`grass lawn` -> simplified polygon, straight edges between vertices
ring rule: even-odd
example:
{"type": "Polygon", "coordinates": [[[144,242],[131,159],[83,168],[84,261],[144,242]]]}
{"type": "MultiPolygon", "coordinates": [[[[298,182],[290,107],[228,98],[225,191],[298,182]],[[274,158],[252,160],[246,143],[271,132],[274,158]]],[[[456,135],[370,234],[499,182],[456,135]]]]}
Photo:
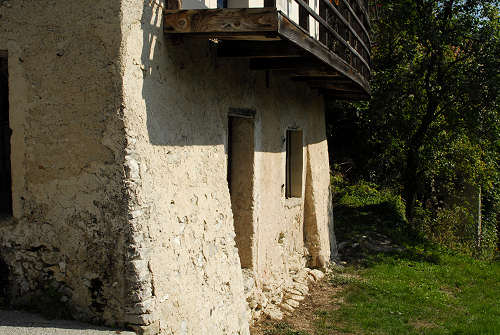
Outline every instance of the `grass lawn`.
{"type": "Polygon", "coordinates": [[[329,281],[332,286],[342,286],[343,290],[337,290],[331,295],[332,304],[316,310],[313,324],[316,331],[308,332],[291,327],[286,321],[275,324],[263,333],[267,335],[317,335],[350,334],[434,334],[495,335],[500,334],[500,262],[485,262],[458,255],[441,254],[439,262],[416,258],[414,254],[404,255],[380,255],[371,257],[366,264],[334,269],[329,281]]]}
{"type": "Polygon", "coordinates": [[[376,256],[370,259],[366,267],[348,267],[336,271],[331,280],[333,285],[344,285],[345,289],[339,292],[344,302],[338,310],[317,310],[317,334],[348,333],[365,334],[500,334],[500,263],[478,261],[462,256],[442,254],[439,262],[430,262],[424,259],[394,255],[390,256],[376,256]]]}
{"type": "MultiPolygon", "coordinates": [[[[352,232],[357,232],[358,236],[365,234],[367,230],[383,233],[390,236],[392,241],[405,246],[405,250],[388,253],[360,252],[344,267],[335,266],[329,279],[331,290],[322,288],[322,292],[329,295],[331,303],[314,309],[307,330],[303,330],[292,315],[282,322],[272,324],[261,334],[268,335],[321,335],[352,334],[429,334],[500,335],[500,261],[483,261],[451,252],[397,233],[392,235],[387,230],[389,219],[380,214],[380,208],[373,207],[347,209],[336,222],[337,226],[345,227],[345,231],[338,229],[341,241],[357,241],[352,232]]],[[[301,314],[300,309],[296,314],[301,314]]]]}

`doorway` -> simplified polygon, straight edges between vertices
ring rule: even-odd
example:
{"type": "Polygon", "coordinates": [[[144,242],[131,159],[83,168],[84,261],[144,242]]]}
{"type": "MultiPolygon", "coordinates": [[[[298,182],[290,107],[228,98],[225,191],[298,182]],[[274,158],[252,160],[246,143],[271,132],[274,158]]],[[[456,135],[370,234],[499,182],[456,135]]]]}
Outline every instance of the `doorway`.
{"type": "Polygon", "coordinates": [[[11,132],[9,121],[9,89],[8,62],[7,57],[3,56],[4,53],[0,52],[0,215],[12,215],[12,202],[11,167],[11,132]]]}
{"type": "Polygon", "coordinates": [[[254,176],[254,118],[236,116],[230,115],[228,119],[228,167],[227,176],[234,222],[234,227],[236,236],[235,239],[238,250],[242,268],[252,268],[252,256],[254,232],[253,221],[253,198],[254,176]]]}

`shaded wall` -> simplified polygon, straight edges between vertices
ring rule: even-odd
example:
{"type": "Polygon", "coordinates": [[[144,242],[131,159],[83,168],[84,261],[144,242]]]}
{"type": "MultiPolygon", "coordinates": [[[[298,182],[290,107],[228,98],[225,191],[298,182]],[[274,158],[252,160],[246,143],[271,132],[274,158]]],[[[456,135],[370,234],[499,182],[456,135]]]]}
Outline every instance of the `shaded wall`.
{"type": "Polygon", "coordinates": [[[254,171],[254,167],[255,137],[254,120],[250,118],[230,116],[228,124],[228,142],[227,146],[228,176],[228,180],[235,233],[235,240],[242,268],[253,268],[254,229],[254,199],[253,195],[254,171]]]}
{"type": "Polygon", "coordinates": [[[123,322],[127,282],[125,263],[125,249],[127,230],[127,196],[123,186],[123,160],[125,144],[121,111],[121,89],[119,51],[121,37],[120,24],[120,9],[118,1],[93,1],[91,6],[84,2],[30,1],[0,1],[0,50],[8,53],[11,142],[13,216],[0,220],[0,261],[8,266],[8,299],[12,304],[34,306],[96,322],[106,319],[108,323],[123,322]]]}

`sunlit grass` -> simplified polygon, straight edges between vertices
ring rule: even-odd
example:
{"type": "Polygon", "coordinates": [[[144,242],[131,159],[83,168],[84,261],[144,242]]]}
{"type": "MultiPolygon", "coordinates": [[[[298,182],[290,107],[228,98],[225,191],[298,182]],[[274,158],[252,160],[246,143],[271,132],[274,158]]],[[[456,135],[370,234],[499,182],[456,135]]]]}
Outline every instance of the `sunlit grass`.
{"type": "Polygon", "coordinates": [[[345,267],[342,275],[350,274],[358,276],[364,280],[351,281],[345,284],[345,290],[340,292],[345,302],[339,310],[318,312],[317,334],[327,334],[329,329],[335,328],[341,333],[372,334],[500,334],[500,263],[480,261],[468,257],[443,254],[439,264],[422,260],[415,260],[397,255],[372,257],[369,267],[345,267]]]}

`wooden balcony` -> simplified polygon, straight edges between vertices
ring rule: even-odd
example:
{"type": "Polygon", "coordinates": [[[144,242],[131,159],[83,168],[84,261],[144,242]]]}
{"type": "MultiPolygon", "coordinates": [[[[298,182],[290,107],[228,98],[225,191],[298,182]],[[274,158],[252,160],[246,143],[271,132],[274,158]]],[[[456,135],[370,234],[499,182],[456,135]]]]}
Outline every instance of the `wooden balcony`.
{"type": "MultiPolygon", "coordinates": [[[[282,6],[277,6],[275,0],[263,0],[263,8],[166,9],[164,15],[164,31],[168,36],[175,35],[210,38],[217,42],[217,57],[246,57],[250,59],[250,68],[256,70],[278,70],[287,71],[293,80],[306,82],[313,88],[319,89],[324,93],[337,99],[360,100],[369,98],[370,92],[369,82],[370,70],[370,44],[367,0],[319,0],[319,5],[314,9],[308,6],[307,0],[290,0],[296,5],[295,10],[290,10],[289,1],[285,0],[288,4],[286,9],[282,6]]],[[[226,0],[220,6],[228,5],[226,0]]]]}

